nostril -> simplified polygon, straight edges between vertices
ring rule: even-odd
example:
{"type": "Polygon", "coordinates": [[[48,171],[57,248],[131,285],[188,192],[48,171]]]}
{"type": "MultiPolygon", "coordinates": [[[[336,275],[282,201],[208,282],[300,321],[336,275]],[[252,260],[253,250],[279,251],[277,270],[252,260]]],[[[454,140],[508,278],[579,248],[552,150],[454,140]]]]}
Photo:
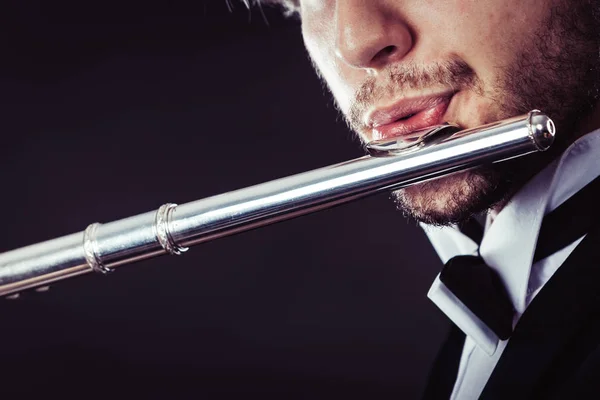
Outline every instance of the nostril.
{"type": "Polygon", "coordinates": [[[390,45],[381,50],[382,53],[387,54],[391,54],[396,50],[396,46],[390,45]]]}
{"type": "Polygon", "coordinates": [[[397,51],[397,47],[393,45],[389,45],[380,50],[375,56],[373,60],[374,61],[382,61],[384,62],[389,58],[397,51]]]}

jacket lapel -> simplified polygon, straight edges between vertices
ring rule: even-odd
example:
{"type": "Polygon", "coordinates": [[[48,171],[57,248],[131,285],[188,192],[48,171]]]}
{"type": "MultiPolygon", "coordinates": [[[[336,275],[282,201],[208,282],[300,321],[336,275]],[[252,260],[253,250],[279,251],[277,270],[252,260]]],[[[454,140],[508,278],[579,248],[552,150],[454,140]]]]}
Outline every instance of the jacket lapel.
{"type": "Polygon", "coordinates": [[[534,299],[517,324],[508,344],[482,394],[480,399],[491,399],[546,398],[568,378],[570,372],[577,368],[590,351],[598,344],[598,332],[600,317],[600,268],[593,260],[600,241],[600,229],[596,228],[585,238],[534,299]]]}

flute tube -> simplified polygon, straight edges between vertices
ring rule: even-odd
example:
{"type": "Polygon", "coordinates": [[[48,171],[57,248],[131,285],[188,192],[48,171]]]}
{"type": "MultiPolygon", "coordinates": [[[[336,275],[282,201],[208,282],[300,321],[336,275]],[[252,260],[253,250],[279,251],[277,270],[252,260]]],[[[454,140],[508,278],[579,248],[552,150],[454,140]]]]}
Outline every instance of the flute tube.
{"type": "Polygon", "coordinates": [[[155,211],[104,224],[92,224],[84,231],[0,254],[0,297],[93,271],[107,272],[117,266],[168,253],[181,254],[188,246],[312,212],[380,192],[399,188],[477,166],[497,162],[547,149],[554,139],[554,127],[550,119],[537,110],[526,115],[472,129],[461,131],[430,144],[424,142],[399,153],[378,157],[368,156],[181,205],[166,204],[155,211]]]}

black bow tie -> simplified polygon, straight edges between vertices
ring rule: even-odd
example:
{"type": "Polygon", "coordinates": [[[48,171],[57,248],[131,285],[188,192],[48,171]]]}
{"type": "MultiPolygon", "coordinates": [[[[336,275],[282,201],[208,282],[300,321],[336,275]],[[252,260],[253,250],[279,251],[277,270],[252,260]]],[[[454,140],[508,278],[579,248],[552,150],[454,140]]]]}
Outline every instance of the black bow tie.
{"type": "MultiPolygon", "coordinates": [[[[463,256],[452,257],[445,265],[440,274],[440,279],[444,285],[502,340],[508,339],[512,333],[512,327],[514,311],[512,303],[500,278],[495,271],[487,266],[482,258],[478,256],[463,256]]],[[[546,216],[541,225],[533,261],[535,263],[551,255],[572,243],[586,234],[595,223],[600,214],[600,208],[597,203],[600,198],[600,177],[598,177],[546,216]]],[[[483,234],[481,227],[476,221],[471,220],[460,226],[460,230],[479,243],[483,234]]]]}

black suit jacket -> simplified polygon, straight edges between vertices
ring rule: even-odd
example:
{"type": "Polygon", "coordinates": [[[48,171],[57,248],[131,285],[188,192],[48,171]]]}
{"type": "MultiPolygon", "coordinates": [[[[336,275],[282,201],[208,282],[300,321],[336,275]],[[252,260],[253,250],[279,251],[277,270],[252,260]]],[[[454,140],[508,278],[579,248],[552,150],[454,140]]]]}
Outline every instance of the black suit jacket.
{"type": "MultiPolygon", "coordinates": [[[[600,399],[600,262],[596,259],[600,242],[600,226],[596,226],[584,239],[533,300],[517,324],[508,344],[479,399],[600,399]]],[[[455,325],[439,353],[431,372],[423,399],[449,399],[457,374],[460,357],[465,338],[464,334],[455,325]]]]}

